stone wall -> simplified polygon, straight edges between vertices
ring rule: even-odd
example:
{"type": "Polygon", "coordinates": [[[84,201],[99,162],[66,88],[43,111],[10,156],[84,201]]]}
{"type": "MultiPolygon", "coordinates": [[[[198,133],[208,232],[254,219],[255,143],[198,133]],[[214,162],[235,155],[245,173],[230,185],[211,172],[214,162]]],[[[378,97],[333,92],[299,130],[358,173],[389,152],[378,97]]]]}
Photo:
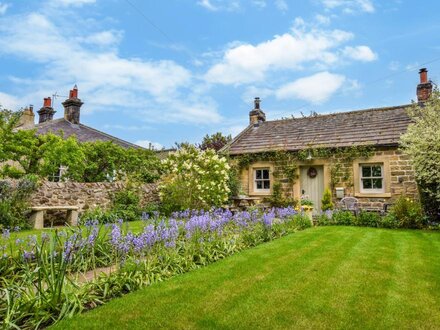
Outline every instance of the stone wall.
{"type": "MultiPolygon", "coordinates": [[[[111,206],[112,199],[112,194],[125,188],[125,184],[121,182],[107,183],[88,183],[66,182],[44,182],[32,196],[31,206],[49,206],[72,205],[79,206],[81,212],[88,209],[92,209],[98,207],[105,209],[111,206]]],[[[142,199],[141,200],[142,205],[158,202],[159,198],[156,184],[145,184],[140,187],[142,199]]]]}

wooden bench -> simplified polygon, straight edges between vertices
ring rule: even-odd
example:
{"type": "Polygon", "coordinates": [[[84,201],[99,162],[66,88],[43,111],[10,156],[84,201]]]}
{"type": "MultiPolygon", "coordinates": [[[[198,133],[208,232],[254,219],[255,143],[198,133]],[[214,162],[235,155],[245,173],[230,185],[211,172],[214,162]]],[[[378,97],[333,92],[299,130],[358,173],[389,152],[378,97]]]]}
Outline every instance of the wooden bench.
{"type": "Polygon", "coordinates": [[[30,218],[31,223],[35,229],[44,229],[44,216],[46,211],[51,210],[60,211],[67,210],[67,222],[72,226],[76,226],[78,222],[78,212],[79,206],[35,206],[30,208],[32,212],[30,218]]]}

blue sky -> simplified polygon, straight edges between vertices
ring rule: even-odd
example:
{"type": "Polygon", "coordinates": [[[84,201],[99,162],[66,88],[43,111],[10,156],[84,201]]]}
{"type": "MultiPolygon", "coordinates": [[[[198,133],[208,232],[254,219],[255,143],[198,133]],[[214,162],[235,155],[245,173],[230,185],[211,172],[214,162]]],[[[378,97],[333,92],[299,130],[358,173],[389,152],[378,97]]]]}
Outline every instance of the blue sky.
{"type": "Polygon", "coordinates": [[[37,111],[42,105],[43,98],[57,93],[62,96],[55,101],[56,117],[63,115],[61,103],[74,84],[78,85],[80,97],[84,103],[81,113],[81,122],[142,146],[152,142],[159,146],[171,147],[175,141],[199,142],[205,134],[219,131],[235,135],[248,124],[248,113],[252,107],[253,96],[262,98],[262,108],[269,120],[312,112],[325,113],[406,104],[415,98],[415,89],[418,82],[418,69],[425,65],[429,71],[429,78],[436,82],[440,80],[440,23],[438,19],[439,1],[373,0],[308,0],[298,1],[276,0],[171,0],[164,1],[118,0],[8,0],[0,2],[0,104],[7,108],[18,109],[32,103],[37,111]]]}

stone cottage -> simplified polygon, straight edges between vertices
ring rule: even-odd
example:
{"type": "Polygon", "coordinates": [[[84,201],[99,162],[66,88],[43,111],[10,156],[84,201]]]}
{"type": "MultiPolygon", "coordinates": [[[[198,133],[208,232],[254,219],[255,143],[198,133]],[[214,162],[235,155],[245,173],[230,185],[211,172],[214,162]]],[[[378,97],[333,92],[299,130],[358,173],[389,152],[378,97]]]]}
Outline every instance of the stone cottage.
{"type": "MultiPolygon", "coordinates": [[[[346,196],[355,196],[363,208],[382,209],[385,203],[389,203],[402,194],[414,198],[418,197],[417,185],[414,179],[414,171],[407,156],[399,150],[399,138],[406,130],[411,121],[407,114],[407,109],[411,104],[390,107],[369,109],[323,115],[313,115],[309,117],[267,121],[265,114],[260,107],[260,99],[255,97],[254,108],[249,114],[249,125],[223,150],[239,163],[241,159],[248,159],[240,169],[240,179],[242,192],[252,197],[263,198],[271,196],[275,182],[282,186],[283,195],[297,199],[305,196],[312,201],[319,212],[324,189],[329,188],[336,201],[346,196]],[[279,152],[288,153],[290,157],[274,157],[279,152]],[[285,170],[286,166],[291,170],[290,178],[285,170]]],[[[427,71],[424,67],[420,72],[420,82],[417,87],[417,102],[422,103],[428,99],[432,90],[432,85],[427,76],[427,71]]]]}

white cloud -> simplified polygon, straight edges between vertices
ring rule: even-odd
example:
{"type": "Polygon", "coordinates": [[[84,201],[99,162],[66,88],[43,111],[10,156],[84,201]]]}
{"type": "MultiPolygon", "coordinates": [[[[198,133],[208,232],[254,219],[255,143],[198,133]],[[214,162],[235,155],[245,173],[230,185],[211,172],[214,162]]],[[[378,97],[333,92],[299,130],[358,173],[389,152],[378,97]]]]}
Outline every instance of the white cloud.
{"type": "Polygon", "coordinates": [[[264,0],[252,0],[251,4],[252,3],[255,6],[261,9],[265,8],[267,5],[266,1],[264,0]]]}
{"type": "Polygon", "coordinates": [[[275,5],[277,8],[278,9],[283,12],[287,11],[289,8],[287,2],[284,0],[275,0],[275,5]]]}
{"type": "Polygon", "coordinates": [[[208,82],[224,84],[231,84],[235,85],[251,83],[262,81],[266,78],[266,72],[276,70],[296,70],[301,69],[301,65],[311,62],[315,65],[320,64],[335,64],[339,58],[337,47],[351,39],[354,36],[349,32],[338,30],[324,30],[313,28],[307,29],[302,19],[296,19],[295,25],[290,33],[286,33],[282,35],[277,35],[272,39],[255,45],[249,44],[243,44],[229,48],[224,54],[219,63],[213,65],[206,74],[205,78],[208,82]]]}
{"type": "Polygon", "coordinates": [[[156,150],[161,150],[163,147],[163,145],[157,142],[153,142],[148,140],[139,140],[135,142],[135,144],[145,148],[152,148],[156,150]]]}
{"type": "Polygon", "coordinates": [[[0,15],[4,15],[9,7],[10,7],[10,4],[6,3],[0,2],[0,15]]]}
{"type": "Polygon", "coordinates": [[[388,67],[391,71],[395,71],[399,70],[400,67],[400,63],[397,61],[391,61],[388,66],[388,67]]]}
{"type": "Polygon", "coordinates": [[[343,49],[343,54],[348,57],[355,60],[361,61],[368,62],[376,60],[378,56],[367,46],[358,46],[354,47],[348,46],[343,49]]]}
{"type": "Polygon", "coordinates": [[[286,84],[280,87],[276,92],[276,97],[279,99],[301,99],[312,103],[319,104],[325,101],[341,87],[346,79],[343,75],[333,74],[326,71],[315,74],[311,76],[298,79],[291,83],[286,84]]]}
{"type": "Polygon", "coordinates": [[[50,4],[54,5],[55,6],[62,6],[67,7],[69,6],[80,7],[84,5],[91,4],[96,2],[96,0],[50,0],[50,4]]]}
{"type": "Polygon", "coordinates": [[[330,24],[331,20],[330,17],[319,14],[318,13],[315,17],[316,22],[319,24],[326,25],[330,24]]]}
{"type": "Polygon", "coordinates": [[[103,31],[91,34],[85,37],[80,37],[78,40],[88,44],[92,44],[100,46],[109,46],[114,45],[119,43],[123,36],[123,33],[120,31],[109,30],[107,31],[103,31]]]}
{"type": "Polygon", "coordinates": [[[240,4],[239,0],[198,0],[197,4],[210,11],[218,11],[222,10],[229,11],[236,11],[240,9],[240,4]]]}
{"type": "Polygon", "coordinates": [[[19,106],[20,108],[21,101],[16,97],[12,95],[6,93],[0,92],[0,106],[6,109],[14,110],[18,110],[19,106]]]}
{"type": "MultiPolygon", "coordinates": [[[[85,114],[92,111],[109,111],[122,107],[132,109],[133,113],[145,121],[207,123],[219,122],[221,117],[217,109],[217,104],[209,97],[203,97],[195,91],[196,79],[190,71],[172,61],[120,57],[118,49],[100,50],[92,45],[98,43],[103,45],[117,42],[117,33],[88,33],[81,29],[76,30],[74,35],[70,29],[68,34],[63,29],[62,23],[57,24],[55,19],[50,20],[40,13],[32,13],[27,15],[8,17],[0,20],[0,53],[21,57],[24,61],[38,62],[43,69],[41,75],[30,83],[27,91],[22,89],[27,97],[34,97],[38,100],[57,91],[64,96],[74,83],[78,84],[80,96],[86,103],[84,107],[85,114]],[[92,42],[85,47],[86,40],[92,42]]],[[[59,21],[63,21],[63,16],[58,16],[59,21]]]]}
{"type": "Polygon", "coordinates": [[[371,0],[321,0],[321,1],[325,8],[329,10],[338,8],[343,10],[343,12],[348,13],[364,12],[371,13],[375,12],[375,8],[371,0]]]}

